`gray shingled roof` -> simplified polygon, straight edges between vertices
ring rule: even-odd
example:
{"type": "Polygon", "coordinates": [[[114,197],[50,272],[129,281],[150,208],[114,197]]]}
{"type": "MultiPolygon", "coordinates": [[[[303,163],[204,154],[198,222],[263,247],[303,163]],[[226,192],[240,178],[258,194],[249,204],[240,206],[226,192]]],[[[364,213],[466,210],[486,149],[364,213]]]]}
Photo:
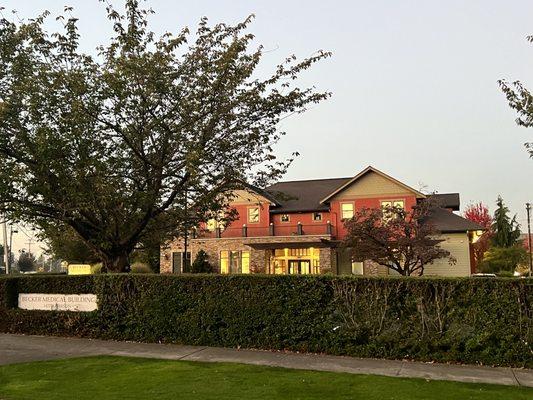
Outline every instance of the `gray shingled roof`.
{"type": "Polygon", "coordinates": [[[449,208],[455,211],[459,211],[460,207],[460,198],[459,193],[451,193],[439,194],[435,194],[429,195],[432,199],[436,199],[439,205],[444,208],[449,208]]]}
{"type": "MultiPolygon", "coordinates": [[[[338,178],[296,181],[280,182],[270,186],[264,189],[275,201],[278,205],[270,208],[271,213],[277,214],[293,212],[302,212],[325,211],[329,209],[329,205],[320,203],[321,200],[353,178],[347,177],[345,178],[338,178]]],[[[430,219],[435,225],[437,229],[443,232],[461,232],[473,230],[483,230],[481,226],[445,209],[459,210],[460,202],[458,193],[449,193],[445,194],[435,194],[430,196],[436,198],[442,208],[438,209],[430,219]]]]}
{"type": "Polygon", "coordinates": [[[441,232],[445,233],[462,232],[467,231],[484,230],[484,228],[478,224],[462,217],[450,211],[443,208],[437,208],[428,219],[432,223],[436,226],[434,227],[441,232]]]}
{"type": "Polygon", "coordinates": [[[329,194],[350,180],[352,177],[340,178],[279,182],[264,189],[275,197],[280,206],[271,209],[271,213],[303,212],[324,211],[329,209],[328,205],[320,204],[320,201],[329,194]]]}

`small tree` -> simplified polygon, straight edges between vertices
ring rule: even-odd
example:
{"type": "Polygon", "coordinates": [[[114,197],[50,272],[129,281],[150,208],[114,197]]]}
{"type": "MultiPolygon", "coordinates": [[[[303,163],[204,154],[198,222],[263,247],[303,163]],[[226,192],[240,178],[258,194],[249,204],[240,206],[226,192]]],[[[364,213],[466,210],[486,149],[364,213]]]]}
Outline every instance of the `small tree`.
{"type": "Polygon", "coordinates": [[[481,202],[468,205],[465,210],[463,216],[467,219],[480,225],[486,230],[482,235],[473,245],[474,258],[477,266],[483,259],[484,254],[489,248],[492,235],[492,224],[493,220],[486,205],[481,202]]]}
{"type": "Polygon", "coordinates": [[[402,208],[387,206],[382,209],[366,208],[356,212],[353,218],[344,223],[348,232],[343,244],[350,252],[353,260],[361,262],[366,260],[370,260],[406,276],[415,275],[423,275],[425,266],[435,260],[447,257],[451,265],[456,261],[449,252],[439,246],[437,237],[440,233],[430,221],[433,206],[428,200],[414,207],[411,211],[407,211],[402,208]]]}
{"type": "Polygon", "coordinates": [[[212,273],[213,269],[211,265],[208,260],[209,256],[208,255],[204,250],[200,250],[191,266],[191,272],[194,273],[212,273]]]}
{"type": "Polygon", "coordinates": [[[493,273],[499,273],[503,271],[512,273],[520,267],[520,266],[527,265],[528,259],[528,254],[526,249],[520,244],[509,247],[492,247],[486,252],[484,258],[479,267],[480,272],[493,273]]]}
{"type": "Polygon", "coordinates": [[[21,272],[35,271],[37,266],[37,262],[35,257],[32,253],[24,252],[26,251],[21,251],[19,255],[19,258],[17,264],[18,270],[21,272]]]}
{"type": "Polygon", "coordinates": [[[511,219],[509,216],[509,209],[505,205],[501,196],[498,196],[497,203],[497,208],[494,214],[492,229],[493,233],[492,238],[492,245],[496,247],[511,247],[518,243],[520,236],[520,232],[519,225],[516,219],[516,215],[511,219]]]}

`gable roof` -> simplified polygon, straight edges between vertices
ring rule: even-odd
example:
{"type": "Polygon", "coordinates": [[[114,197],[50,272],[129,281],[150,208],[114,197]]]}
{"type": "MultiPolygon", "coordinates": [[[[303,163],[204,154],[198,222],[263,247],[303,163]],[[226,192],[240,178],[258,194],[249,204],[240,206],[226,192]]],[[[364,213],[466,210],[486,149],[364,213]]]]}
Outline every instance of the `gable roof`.
{"type": "Polygon", "coordinates": [[[271,209],[271,213],[302,212],[325,211],[329,209],[328,205],[320,203],[320,200],[351,179],[349,176],[345,178],[338,178],[310,180],[279,182],[264,189],[273,196],[279,205],[278,208],[271,209]]]}
{"type": "Polygon", "coordinates": [[[320,203],[325,203],[333,197],[354,183],[359,179],[364,176],[369,172],[373,172],[386,179],[391,181],[416,195],[417,198],[424,198],[427,196],[422,193],[386,174],[371,166],[369,166],[346,182],[322,199],[321,199],[320,203]]]}

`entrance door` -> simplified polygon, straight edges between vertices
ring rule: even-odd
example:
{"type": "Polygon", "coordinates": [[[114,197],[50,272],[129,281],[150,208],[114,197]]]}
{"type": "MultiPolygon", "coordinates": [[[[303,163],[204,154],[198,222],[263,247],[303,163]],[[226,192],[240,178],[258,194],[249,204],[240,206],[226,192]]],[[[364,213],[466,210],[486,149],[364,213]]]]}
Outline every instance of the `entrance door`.
{"type": "Polygon", "coordinates": [[[311,261],[309,260],[289,260],[288,265],[288,273],[291,274],[310,274],[311,272],[311,261]]]}

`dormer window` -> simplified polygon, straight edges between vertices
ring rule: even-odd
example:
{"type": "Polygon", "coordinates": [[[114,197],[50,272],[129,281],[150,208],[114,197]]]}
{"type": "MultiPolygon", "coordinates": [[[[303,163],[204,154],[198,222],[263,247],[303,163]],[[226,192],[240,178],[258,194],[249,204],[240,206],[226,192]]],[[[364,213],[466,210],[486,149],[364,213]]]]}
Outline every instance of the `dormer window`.
{"type": "Polygon", "coordinates": [[[259,223],[260,221],[260,212],[259,207],[251,207],[249,208],[248,209],[248,223],[259,223]]]}
{"type": "Polygon", "coordinates": [[[280,222],[285,223],[286,223],[290,222],[290,215],[288,214],[281,214],[280,218],[280,222]]]}
{"type": "Polygon", "coordinates": [[[314,222],[318,222],[322,221],[322,213],[318,212],[314,212],[312,217],[314,222]]]}

